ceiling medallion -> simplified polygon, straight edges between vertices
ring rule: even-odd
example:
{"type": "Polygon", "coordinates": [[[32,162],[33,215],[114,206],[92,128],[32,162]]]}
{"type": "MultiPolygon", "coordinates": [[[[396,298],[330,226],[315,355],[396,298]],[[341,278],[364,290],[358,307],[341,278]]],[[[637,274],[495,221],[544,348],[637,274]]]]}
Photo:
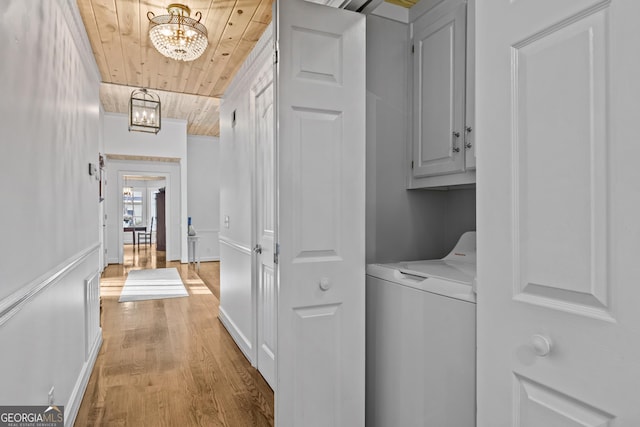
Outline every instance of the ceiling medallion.
{"type": "Polygon", "coordinates": [[[197,19],[190,18],[191,9],[185,5],[174,3],[167,7],[168,15],[163,15],[155,16],[154,12],[148,11],[147,16],[150,22],[149,36],[154,46],[162,55],[175,60],[192,61],[198,58],[206,49],[208,45],[207,30],[205,26],[200,23],[202,16],[201,12],[196,12],[195,16],[197,19]]]}

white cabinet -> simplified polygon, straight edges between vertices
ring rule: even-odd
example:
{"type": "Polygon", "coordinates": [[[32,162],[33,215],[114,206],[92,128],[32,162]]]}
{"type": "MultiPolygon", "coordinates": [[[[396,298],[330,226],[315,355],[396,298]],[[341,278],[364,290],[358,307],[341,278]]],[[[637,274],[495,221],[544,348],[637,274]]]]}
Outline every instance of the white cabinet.
{"type": "Polygon", "coordinates": [[[473,107],[467,98],[467,92],[472,93],[472,74],[467,71],[467,3],[454,0],[440,4],[413,21],[412,64],[413,81],[412,94],[412,107],[411,170],[408,188],[437,187],[475,183],[475,152],[472,123],[468,120],[473,116],[473,107]]]}

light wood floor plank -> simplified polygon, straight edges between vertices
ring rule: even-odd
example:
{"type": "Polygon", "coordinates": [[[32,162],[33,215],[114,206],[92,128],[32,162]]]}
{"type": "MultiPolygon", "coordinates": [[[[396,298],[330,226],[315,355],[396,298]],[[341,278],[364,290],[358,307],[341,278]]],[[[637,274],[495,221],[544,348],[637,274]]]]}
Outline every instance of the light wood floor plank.
{"type": "Polygon", "coordinates": [[[219,301],[219,262],[202,262],[199,274],[194,268],[174,262],[165,262],[163,253],[148,248],[139,251],[128,244],[125,248],[124,265],[109,265],[103,274],[101,281],[103,343],[75,423],[76,427],[93,426],[227,426],[233,427],[256,426],[273,426],[274,400],[272,391],[259,373],[247,361],[217,318],[219,301]],[[183,298],[118,303],[118,299],[127,274],[131,269],[177,267],[190,296],[183,298]]]}

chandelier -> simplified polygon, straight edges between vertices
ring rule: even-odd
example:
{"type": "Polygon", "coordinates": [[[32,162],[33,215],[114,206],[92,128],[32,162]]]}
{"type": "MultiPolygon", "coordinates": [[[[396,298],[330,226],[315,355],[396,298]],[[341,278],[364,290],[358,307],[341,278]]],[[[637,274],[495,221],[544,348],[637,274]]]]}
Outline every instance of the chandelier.
{"type": "Polygon", "coordinates": [[[162,55],[175,60],[192,61],[198,58],[206,49],[208,45],[207,30],[205,26],[200,23],[202,16],[201,12],[196,12],[196,19],[190,18],[190,8],[185,5],[174,3],[167,7],[168,15],[163,15],[155,16],[154,12],[148,11],[147,16],[150,22],[149,35],[154,46],[162,55]]]}
{"type": "Polygon", "coordinates": [[[144,88],[142,89],[135,89],[131,94],[129,102],[129,131],[137,131],[157,134],[161,128],[161,108],[159,95],[144,88]]]}

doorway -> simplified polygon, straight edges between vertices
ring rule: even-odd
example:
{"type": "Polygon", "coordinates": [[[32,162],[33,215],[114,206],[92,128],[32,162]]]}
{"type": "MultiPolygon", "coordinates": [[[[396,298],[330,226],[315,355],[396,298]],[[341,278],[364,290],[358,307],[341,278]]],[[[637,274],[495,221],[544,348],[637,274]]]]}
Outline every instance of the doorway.
{"type": "MultiPolygon", "coordinates": [[[[123,251],[125,234],[122,229],[125,222],[125,209],[123,201],[123,187],[143,188],[145,193],[148,188],[165,188],[165,205],[166,257],[167,261],[182,260],[186,261],[186,231],[181,228],[182,218],[186,218],[186,177],[180,163],[171,159],[164,161],[142,158],[129,158],[125,156],[107,155],[107,170],[105,206],[106,239],[105,244],[107,264],[123,264],[123,251]],[[155,184],[144,181],[134,185],[133,178],[131,183],[129,177],[144,177],[139,180],[160,181],[155,184]]],[[[141,222],[144,226],[150,214],[143,211],[140,215],[144,216],[141,222]]],[[[133,240],[132,232],[127,232],[126,241],[132,244],[133,240]]],[[[154,223],[154,230],[158,229],[154,223]]],[[[153,195],[150,200],[153,204],[153,195]]],[[[156,234],[153,238],[158,239],[156,234]]]]}
{"type": "Polygon", "coordinates": [[[167,217],[167,207],[169,177],[165,174],[137,172],[122,172],[119,181],[121,190],[118,202],[121,228],[119,239],[119,264],[123,264],[125,253],[131,253],[135,257],[139,256],[141,251],[154,249],[161,252],[162,257],[166,259],[166,240],[168,224],[167,217]]]}
{"type": "Polygon", "coordinates": [[[164,238],[166,229],[164,196],[166,189],[166,178],[162,176],[146,174],[138,175],[123,175],[122,198],[122,220],[123,234],[122,239],[123,245],[131,245],[134,253],[157,244],[157,250],[165,251],[165,242],[164,238]]]}

